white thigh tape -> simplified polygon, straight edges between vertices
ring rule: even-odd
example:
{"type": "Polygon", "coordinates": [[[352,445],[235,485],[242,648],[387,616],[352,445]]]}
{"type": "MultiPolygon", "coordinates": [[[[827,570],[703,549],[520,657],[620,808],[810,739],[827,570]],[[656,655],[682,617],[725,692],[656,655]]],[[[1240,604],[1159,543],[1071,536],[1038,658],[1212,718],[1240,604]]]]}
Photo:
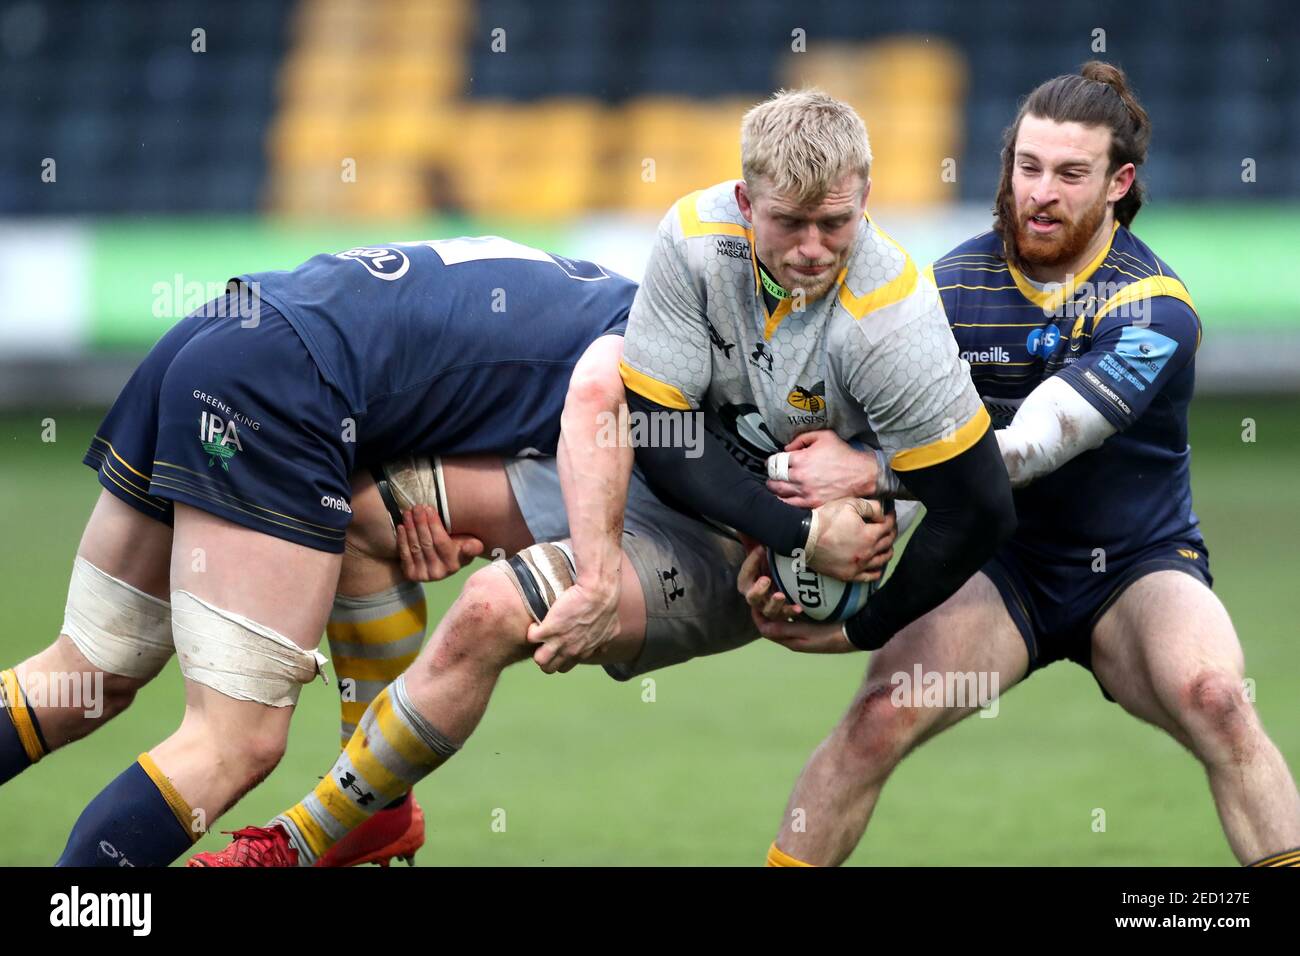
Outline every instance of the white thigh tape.
{"type": "Polygon", "coordinates": [[[770,479],[781,481],[789,481],[789,470],[790,452],[779,452],[767,457],[767,472],[770,479]]]}
{"type": "Polygon", "coordinates": [[[151,679],[163,668],[173,652],[170,605],[165,601],[143,592],[107,574],[80,556],[74,562],[61,632],[69,637],[84,656],[99,669],[108,673],[144,680],[151,679]]]}
{"type": "Polygon", "coordinates": [[[274,707],[295,705],[302,686],[321,674],[326,658],[318,652],[304,650],[276,631],[240,615],[220,609],[183,590],[172,592],[173,631],[180,668],[185,677],[211,688],[232,699],[253,701],[274,707]]]}
{"type": "Polygon", "coordinates": [[[575,564],[570,546],[563,542],[535,544],[506,559],[494,561],[492,566],[500,567],[518,590],[535,622],[541,623],[556,599],[576,582],[575,564]]]}
{"type": "Polygon", "coordinates": [[[434,507],[444,528],[451,533],[451,517],[445,489],[441,460],[438,456],[413,456],[386,462],[382,469],[395,503],[400,511],[405,511],[417,505],[426,505],[434,507]]]}

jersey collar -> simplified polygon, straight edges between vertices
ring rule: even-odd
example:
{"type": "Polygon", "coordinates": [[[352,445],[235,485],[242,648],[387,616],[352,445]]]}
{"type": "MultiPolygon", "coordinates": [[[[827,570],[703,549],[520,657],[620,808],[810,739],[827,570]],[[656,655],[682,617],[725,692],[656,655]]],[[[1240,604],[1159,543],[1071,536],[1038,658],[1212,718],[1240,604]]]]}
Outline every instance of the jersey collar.
{"type": "Polygon", "coordinates": [[[1107,243],[1079,274],[1070,277],[1067,283],[1055,287],[1050,291],[1040,290],[1012,263],[1008,260],[1007,265],[1010,273],[1018,289],[1025,297],[1038,306],[1046,313],[1054,313],[1060,310],[1064,303],[1072,299],[1080,286],[1087,282],[1100,266],[1111,250],[1120,223],[1116,222],[1107,243]]]}

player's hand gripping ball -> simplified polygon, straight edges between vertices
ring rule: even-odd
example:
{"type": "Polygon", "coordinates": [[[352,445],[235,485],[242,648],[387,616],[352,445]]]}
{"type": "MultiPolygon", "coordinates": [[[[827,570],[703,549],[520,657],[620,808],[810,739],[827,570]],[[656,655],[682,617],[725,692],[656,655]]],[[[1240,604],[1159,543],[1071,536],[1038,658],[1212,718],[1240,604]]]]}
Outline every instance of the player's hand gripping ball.
{"type": "Polygon", "coordinates": [[[800,558],[778,554],[768,547],[767,557],[774,590],[785,594],[788,600],[801,606],[804,617],[821,622],[836,622],[846,620],[860,611],[879,587],[880,579],[869,582],[846,582],[822,574],[807,566],[800,558]]]}

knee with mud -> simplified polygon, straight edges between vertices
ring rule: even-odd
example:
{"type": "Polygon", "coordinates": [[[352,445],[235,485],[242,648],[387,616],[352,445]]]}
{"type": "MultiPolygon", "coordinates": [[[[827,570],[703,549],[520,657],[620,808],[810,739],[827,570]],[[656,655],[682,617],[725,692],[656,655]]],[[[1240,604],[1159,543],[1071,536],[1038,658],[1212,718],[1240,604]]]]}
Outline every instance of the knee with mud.
{"type": "Polygon", "coordinates": [[[837,727],[831,738],[843,761],[857,770],[863,783],[884,779],[915,745],[923,729],[923,714],[919,707],[900,705],[894,698],[894,688],[888,684],[873,684],[855,699],[848,713],[837,727]]]}
{"type": "Polygon", "coordinates": [[[1203,669],[1179,687],[1177,720],[1186,730],[1199,757],[1206,763],[1247,763],[1252,756],[1258,724],[1241,679],[1225,671],[1203,669]]]}
{"type": "Polygon", "coordinates": [[[511,585],[515,574],[506,561],[498,561],[472,574],[434,636],[424,663],[434,670],[445,670],[457,667],[474,666],[502,667],[529,656],[530,649],[525,640],[527,626],[532,620],[521,602],[517,587],[511,585]]]}

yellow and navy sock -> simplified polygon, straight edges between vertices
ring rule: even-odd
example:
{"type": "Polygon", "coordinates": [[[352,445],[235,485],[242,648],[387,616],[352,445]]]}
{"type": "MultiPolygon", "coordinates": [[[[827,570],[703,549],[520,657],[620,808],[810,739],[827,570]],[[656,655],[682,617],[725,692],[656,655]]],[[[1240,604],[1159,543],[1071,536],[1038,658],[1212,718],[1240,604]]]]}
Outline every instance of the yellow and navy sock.
{"type": "MultiPolygon", "coordinates": [[[[327,636],[340,691],[341,707],[341,748],[346,746],[363,714],[380,692],[402,674],[418,655],[424,640],[427,624],[427,606],[423,587],[418,582],[405,582],[392,588],[370,595],[357,597],[336,595],[327,629],[327,636]]],[[[404,793],[388,806],[393,807],[405,802],[410,794],[404,793]]]]}
{"type": "Polygon", "coordinates": [[[0,709],[5,713],[0,718],[0,784],[7,782],[29,766],[39,761],[49,750],[46,745],[34,712],[30,709],[14,669],[0,671],[0,709]]]}
{"type": "Polygon", "coordinates": [[[84,810],[74,826],[57,866],[107,867],[126,866],[167,866],[189,850],[200,834],[192,825],[193,815],[187,803],[146,752],[98,794],[84,810]]]}
{"type": "Polygon", "coordinates": [[[1251,867],[1300,867],[1300,846],[1290,850],[1264,858],[1247,865],[1251,867]]]}
{"type": "Polygon", "coordinates": [[[766,867],[811,867],[814,865],[799,860],[780,850],[774,842],[770,847],[767,854],[766,863],[766,867]]]}
{"type": "Polygon", "coordinates": [[[416,710],[407,693],[402,676],[377,696],[360,720],[357,729],[330,772],[305,799],[272,821],[283,826],[298,851],[299,865],[312,866],[331,846],[397,797],[407,793],[413,785],[447,760],[459,749],[416,710]]]}

